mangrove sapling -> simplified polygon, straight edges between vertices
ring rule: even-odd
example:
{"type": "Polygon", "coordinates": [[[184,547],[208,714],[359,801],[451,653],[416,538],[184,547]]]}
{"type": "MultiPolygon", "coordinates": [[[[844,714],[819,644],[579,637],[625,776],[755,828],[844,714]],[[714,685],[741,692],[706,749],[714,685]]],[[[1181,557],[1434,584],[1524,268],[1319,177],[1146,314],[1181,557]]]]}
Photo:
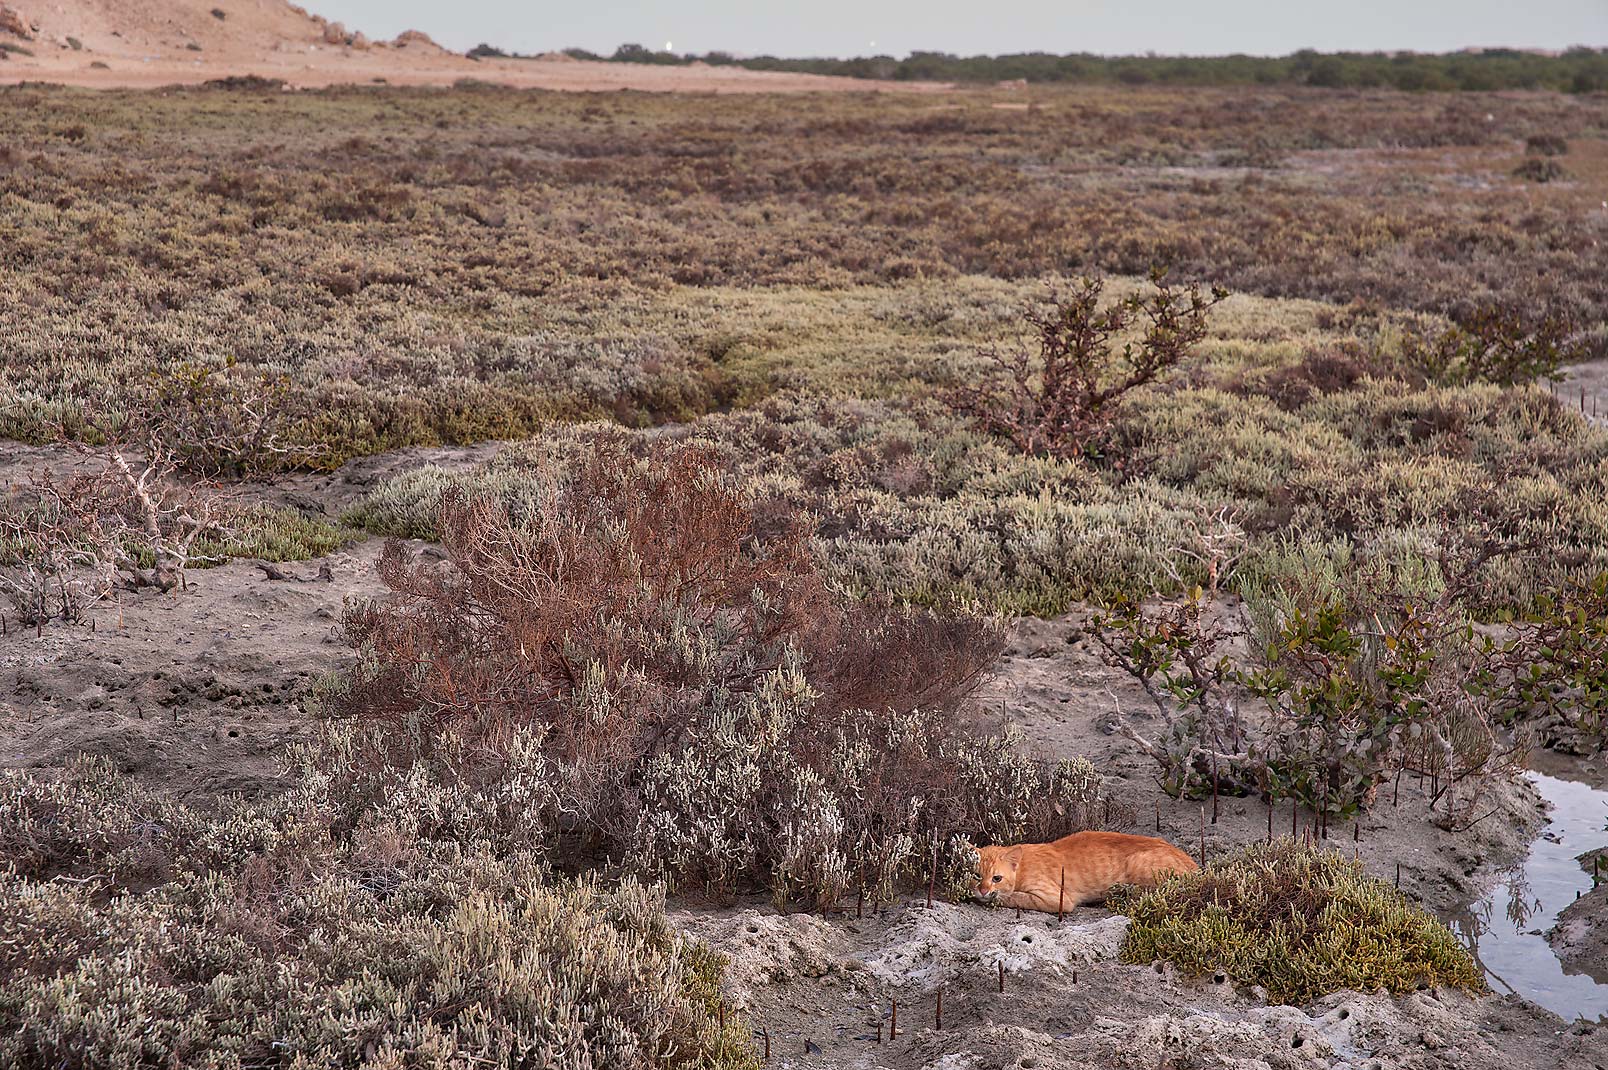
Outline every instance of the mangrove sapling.
{"type": "Polygon", "coordinates": [[[1427,798],[1434,821],[1453,827],[1475,821],[1490,784],[1515,775],[1523,743],[1505,743],[1499,735],[1495,694],[1475,672],[1480,646],[1473,629],[1442,612],[1425,612],[1406,605],[1386,624],[1376,613],[1369,627],[1352,621],[1338,602],[1310,612],[1296,607],[1283,616],[1268,644],[1242,669],[1228,656],[1236,630],[1208,618],[1197,591],[1180,604],[1146,612],[1130,603],[1097,620],[1096,637],[1110,661],[1138,681],[1157,708],[1163,730],[1152,738],[1141,733],[1117,710],[1117,728],[1157,762],[1159,784],[1176,797],[1260,794],[1268,802],[1289,798],[1318,814],[1324,828],[1331,817],[1349,819],[1374,804],[1380,786],[1404,769],[1428,780],[1427,798]],[[1240,715],[1240,696],[1256,699],[1265,713],[1255,724],[1240,715]]]}
{"type": "Polygon", "coordinates": [[[1116,727],[1158,763],[1160,786],[1174,797],[1202,798],[1209,794],[1247,795],[1264,789],[1262,762],[1254,751],[1252,730],[1242,717],[1232,687],[1235,673],[1227,651],[1238,633],[1226,620],[1209,614],[1197,588],[1180,604],[1148,613],[1137,603],[1119,599],[1109,614],[1096,617],[1092,634],[1110,662],[1128,673],[1142,686],[1160,715],[1164,732],[1153,739],[1145,737],[1117,710],[1116,727]]]}

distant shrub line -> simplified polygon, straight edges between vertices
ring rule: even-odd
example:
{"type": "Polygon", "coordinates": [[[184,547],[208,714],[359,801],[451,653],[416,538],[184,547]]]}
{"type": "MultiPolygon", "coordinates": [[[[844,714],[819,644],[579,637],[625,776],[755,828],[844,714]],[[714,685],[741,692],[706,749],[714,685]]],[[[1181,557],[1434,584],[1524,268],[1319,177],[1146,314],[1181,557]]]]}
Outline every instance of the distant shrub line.
{"type": "MultiPolygon", "coordinates": [[[[1032,83],[1228,86],[1297,85],[1330,88],[1391,88],[1414,91],[1487,91],[1521,89],[1550,89],[1577,94],[1608,90],[1608,50],[1573,48],[1557,56],[1506,48],[1438,54],[1402,53],[1322,53],[1307,49],[1283,57],[1231,56],[1103,56],[1091,54],[1027,53],[970,57],[918,50],[901,59],[885,55],[847,59],[759,57],[737,58],[728,53],[672,54],[625,43],[607,57],[581,49],[565,50],[577,59],[681,66],[689,63],[896,81],[990,82],[1022,80],[1032,83]]],[[[484,44],[470,55],[505,55],[484,44]]]]}

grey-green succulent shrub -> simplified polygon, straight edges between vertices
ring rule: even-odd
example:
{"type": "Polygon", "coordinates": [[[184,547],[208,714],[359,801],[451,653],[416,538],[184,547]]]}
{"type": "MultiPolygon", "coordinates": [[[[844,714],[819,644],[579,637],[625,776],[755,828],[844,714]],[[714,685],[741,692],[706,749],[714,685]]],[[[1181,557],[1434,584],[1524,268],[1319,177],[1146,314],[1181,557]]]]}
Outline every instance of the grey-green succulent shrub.
{"type": "Polygon", "coordinates": [[[360,1066],[374,1068],[462,1066],[740,1068],[759,1065],[747,1028],[719,1006],[720,958],[672,931],[663,912],[662,892],[628,880],[612,887],[551,880],[540,857],[528,851],[489,852],[471,844],[417,837],[379,815],[345,832],[332,826],[315,792],[300,788],[276,803],[203,813],[147,794],[101,760],[81,760],[53,780],[9,772],[0,775],[0,1061],[19,1070],[67,1065],[94,1070],[134,1070],[155,1065],[211,1068],[360,1066]]]}
{"type": "MultiPolygon", "coordinates": [[[[823,567],[848,588],[927,605],[961,597],[996,611],[1055,615],[1082,601],[1182,592],[1195,585],[1245,593],[1259,601],[1300,595],[1308,609],[1336,597],[1339,577],[1365,567],[1391,570],[1402,587],[1433,601],[1446,591],[1464,521],[1545,549],[1487,560],[1468,599],[1482,617],[1526,606],[1569,582],[1587,582],[1608,563],[1608,436],[1535,387],[1413,387],[1403,381],[1365,379],[1292,402],[1265,376],[1236,369],[1234,391],[1216,385],[1174,386],[1163,397],[1132,403],[1113,431],[1125,470],[1023,455],[934,404],[850,401],[794,394],[772,398],[740,412],[707,416],[681,428],[633,434],[632,449],[644,452],[665,439],[696,442],[711,452],[762,515],[806,520],[823,567]]],[[[555,427],[467,474],[426,468],[385,481],[360,503],[349,519],[379,533],[431,537],[442,491],[451,486],[516,502],[529,492],[530,471],[586,454],[599,427],[555,427]]]]}
{"type": "Polygon", "coordinates": [[[1387,883],[1366,874],[1361,863],[1334,852],[1285,840],[1252,844],[1194,874],[1174,877],[1153,890],[1130,890],[1113,898],[1112,906],[1131,919],[1121,951],[1122,961],[1137,964],[1163,960],[1194,976],[1222,973],[1238,983],[1264,986],[1271,1000],[1300,1005],[1341,989],[1370,993],[1382,988],[1397,994],[1443,985],[1482,993],[1486,987],[1479,967],[1448,928],[1387,883]]]}

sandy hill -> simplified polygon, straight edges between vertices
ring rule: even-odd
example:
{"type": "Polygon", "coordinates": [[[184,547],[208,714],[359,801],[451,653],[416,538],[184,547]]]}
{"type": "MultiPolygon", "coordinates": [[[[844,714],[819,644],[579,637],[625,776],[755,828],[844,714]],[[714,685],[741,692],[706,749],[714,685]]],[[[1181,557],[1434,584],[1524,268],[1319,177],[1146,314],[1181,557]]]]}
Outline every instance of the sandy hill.
{"type": "Polygon", "coordinates": [[[478,62],[443,49],[422,32],[410,31],[389,42],[372,42],[360,32],[311,14],[286,0],[0,0],[0,83],[36,80],[96,87],[148,87],[242,75],[282,79],[294,88],[346,83],[449,85],[464,77],[528,87],[585,90],[638,89],[664,91],[739,92],[889,88],[850,79],[739,70],[574,62],[569,57],[478,62]]]}
{"type": "MultiPolygon", "coordinates": [[[[345,47],[368,49],[371,43],[361,34],[311,14],[285,0],[16,0],[0,0],[0,9],[9,9],[10,19],[0,14],[0,29],[9,27],[13,35],[40,48],[95,53],[108,63],[113,59],[191,58],[209,53],[226,56],[345,47]]],[[[438,47],[422,34],[409,34],[397,42],[407,47],[440,53],[438,47]]]]}

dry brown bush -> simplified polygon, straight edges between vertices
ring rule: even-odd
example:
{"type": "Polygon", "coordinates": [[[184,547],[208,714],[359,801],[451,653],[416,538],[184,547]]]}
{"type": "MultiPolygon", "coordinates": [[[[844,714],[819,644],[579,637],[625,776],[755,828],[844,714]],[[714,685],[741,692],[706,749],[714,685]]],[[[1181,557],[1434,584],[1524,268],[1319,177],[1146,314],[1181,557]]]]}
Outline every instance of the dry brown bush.
{"type": "Polygon", "coordinates": [[[457,785],[501,785],[528,775],[533,786],[517,820],[562,842],[572,864],[611,859],[674,880],[702,880],[720,889],[767,884],[781,896],[830,902],[857,881],[872,893],[958,865],[962,838],[1063,830],[1116,818],[1087,763],[1046,766],[967,729],[959,714],[1001,645],[995,627],[970,615],[850,602],[826,584],[800,532],[790,528],[758,540],[755,514],[702,446],[671,447],[634,456],[621,438],[609,436],[571,468],[540,473],[533,489],[511,504],[449,492],[440,515],[445,563],[411,557],[394,541],[385,552],[381,572],[394,597],[350,611],[345,626],[365,655],[353,677],[327,700],[327,711],[348,730],[331,749],[338,790],[372,794],[391,790],[388,770],[424,769],[457,785]]]}

